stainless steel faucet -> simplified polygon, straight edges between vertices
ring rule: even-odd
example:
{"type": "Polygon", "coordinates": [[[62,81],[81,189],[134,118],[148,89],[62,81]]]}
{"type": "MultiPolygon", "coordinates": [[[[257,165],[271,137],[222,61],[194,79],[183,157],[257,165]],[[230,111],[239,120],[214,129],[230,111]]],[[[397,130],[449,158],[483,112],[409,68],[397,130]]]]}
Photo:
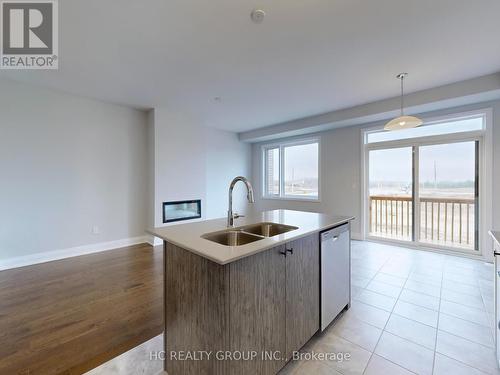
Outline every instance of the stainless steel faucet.
{"type": "Polygon", "coordinates": [[[233,179],[230,185],[229,190],[229,204],[227,220],[227,227],[234,227],[234,219],[244,215],[233,214],[232,207],[232,198],[233,190],[235,185],[238,181],[242,181],[246,185],[247,191],[247,199],[249,203],[255,203],[253,188],[251,184],[247,178],[242,176],[238,176],[233,179]]]}

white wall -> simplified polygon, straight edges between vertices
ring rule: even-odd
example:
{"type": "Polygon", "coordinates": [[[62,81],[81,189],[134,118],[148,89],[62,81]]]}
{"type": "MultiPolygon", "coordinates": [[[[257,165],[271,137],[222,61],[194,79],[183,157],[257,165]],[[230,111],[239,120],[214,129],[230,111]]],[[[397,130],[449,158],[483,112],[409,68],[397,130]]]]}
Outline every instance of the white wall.
{"type": "MultiPolygon", "coordinates": [[[[361,128],[380,125],[383,123],[374,123],[337,129],[314,134],[321,139],[321,203],[262,199],[262,172],[261,145],[266,142],[253,144],[253,179],[258,190],[256,197],[258,209],[262,210],[284,208],[344,215],[352,215],[356,217],[353,223],[353,237],[361,236],[361,188],[361,128]]],[[[485,108],[493,108],[493,203],[493,228],[500,229],[500,181],[500,101],[490,102],[458,107],[422,114],[421,117],[433,117],[485,108]]],[[[296,137],[287,139],[301,138],[296,137]]]]}
{"type": "MultiPolygon", "coordinates": [[[[2,80],[0,88],[0,258],[4,267],[16,266],[111,248],[118,243],[123,247],[130,238],[142,241],[146,228],[162,225],[162,202],[171,200],[202,199],[203,218],[224,217],[227,209],[227,190],[231,179],[237,175],[249,175],[251,171],[251,146],[238,140],[237,134],[199,126],[197,121],[166,109],[159,109],[146,112],[6,80],[2,80]],[[99,233],[92,233],[94,225],[98,227],[99,233]]],[[[239,185],[235,190],[235,208],[243,212],[246,207],[244,190],[239,185]]]]}
{"type": "MultiPolygon", "coordinates": [[[[207,199],[206,210],[206,218],[213,218],[224,217],[227,215],[228,203],[228,191],[230,183],[234,177],[241,175],[246,177],[251,180],[252,176],[251,159],[251,146],[247,144],[240,142],[236,133],[206,128],[206,179],[207,183],[206,188],[206,195],[207,199]]],[[[246,212],[250,206],[248,205],[246,197],[246,189],[243,183],[239,182],[235,187],[233,191],[233,211],[242,214],[246,212]]]]}
{"type": "Polygon", "coordinates": [[[204,159],[205,155],[205,138],[202,130],[195,121],[187,117],[167,109],[154,109],[155,143],[155,205],[154,209],[155,215],[155,226],[163,226],[162,211],[162,203],[168,201],[202,199],[202,215],[205,211],[205,185],[206,175],[204,159]]]}
{"type": "Polygon", "coordinates": [[[142,236],[146,227],[147,167],[147,137],[146,114],[141,111],[57,92],[2,79],[0,89],[0,260],[20,256],[90,244],[142,236]],[[99,226],[100,234],[91,234],[93,225],[99,226]]]}
{"type": "MultiPolygon", "coordinates": [[[[156,167],[155,158],[156,158],[155,151],[156,150],[155,143],[155,111],[150,109],[147,113],[147,185],[147,190],[146,217],[146,228],[155,228],[155,183],[156,179],[155,172],[156,174],[155,165],[156,167]]],[[[148,234],[147,237],[148,242],[154,243],[154,237],[148,234]]]]}
{"type": "MultiPolygon", "coordinates": [[[[227,198],[229,183],[236,175],[249,175],[251,171],[251,146],[239,141],[236,133],[227,132],[200,126],[196,120],[166,108],[158,108],[154,110],[155,183],[155,194],[154,205],[155,226],[162,226],[162,203],[166,201],[202,199],[202,218],[212,218],[225,216],[227,209],[227,198]]],[[[246,205],[243,200],[246,196],[239,185],[235,190],[234,199],[236,208],[245,209],[246,205]]]]}
{"type": "Polygon", "coordinates": [[[321,165],[320,170],[320,189],[321,193],[320,202],[314,202],[290,200],[262,199],[262,174],[261,170],[262,162],[261,146],[266,143],[261,143],[253,145],[253,179],[256,183],[258,191],[257,208],[261,210],[265,210],[282,208],[342,215],[351,215],[356,217],[352,224],[353,237],[360,233],[360,192],[359,188],[361,176],[360,169],[360,133],[359,128],[345,128],[314,134],[320,138],[321,165]]]}

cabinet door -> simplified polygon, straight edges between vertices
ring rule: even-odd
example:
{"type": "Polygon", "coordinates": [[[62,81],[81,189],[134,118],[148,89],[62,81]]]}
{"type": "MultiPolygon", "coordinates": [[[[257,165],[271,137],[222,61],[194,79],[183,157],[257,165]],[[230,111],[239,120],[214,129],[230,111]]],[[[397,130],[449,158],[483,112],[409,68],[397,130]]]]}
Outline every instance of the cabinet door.
{"type": "Polygon", "coordinates": [[[316,333],[319,327],[319,233],[314,234],[291,242],[286,245],[287,250],[293,250],[293,252],[288,251],[286,258],[286,349],[287,357],[291,358],[292,352],[298,350],[316,333]]]}
{"type": "Polygon", "coordinates": [[[285,354],[285,266],[284,245],[282,245],[235,262],[230,264],[230,335],[231,351],[256,352],[258,356],[252,360],[234,360],[230,362],[231,374],[276,374],[285,362],[281,359],[285,354]],[[273,355],[279,359],[270,359],[265,355],[273,355]]]}

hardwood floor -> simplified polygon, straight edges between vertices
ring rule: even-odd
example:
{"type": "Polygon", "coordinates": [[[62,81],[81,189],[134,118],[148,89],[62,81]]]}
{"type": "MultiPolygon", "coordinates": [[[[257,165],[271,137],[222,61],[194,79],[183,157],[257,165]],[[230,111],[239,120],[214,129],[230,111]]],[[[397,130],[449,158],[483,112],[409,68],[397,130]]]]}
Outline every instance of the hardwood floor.
{"type": "Polygon", "coordinates": [[[163,257],[162,248],[145,244],[0,272],[0,375],[27,374],[80,374],[126,351],[163,332],[163,257]]]}

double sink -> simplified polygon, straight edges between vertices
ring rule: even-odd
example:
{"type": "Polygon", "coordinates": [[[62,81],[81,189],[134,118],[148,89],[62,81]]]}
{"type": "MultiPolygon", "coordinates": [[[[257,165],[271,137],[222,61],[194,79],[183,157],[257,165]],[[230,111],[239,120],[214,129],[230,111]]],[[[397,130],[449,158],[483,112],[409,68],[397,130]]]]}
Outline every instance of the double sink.
{"type": "Polygon", "coordinates": [[[282,234],[290,231],[298,229],[298,227],[288,225],[269,222],[262,222],[260,223],[252,224],[236,228],[232,228],[216,232],[207,233],[201,236],[203,238],[222,245],[229,246],[239,246],[247,244],[267,238],[282,234]]]}

